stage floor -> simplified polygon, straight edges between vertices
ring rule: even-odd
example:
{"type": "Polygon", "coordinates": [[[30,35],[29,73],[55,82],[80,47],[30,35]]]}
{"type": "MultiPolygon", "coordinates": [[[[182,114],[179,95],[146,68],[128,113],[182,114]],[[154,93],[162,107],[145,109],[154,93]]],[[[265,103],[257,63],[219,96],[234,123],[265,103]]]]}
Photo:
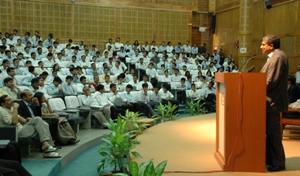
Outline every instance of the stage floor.
{"type": "MultiPolygon", "coordinates": [[[[291,176],[300,175],[300,142],[299,138],[297,139],[284,138],[283,142],[286,156],[286,166],[287,170],[275,173],[265,172],[267,173],[255,173],[227,172],[205,173],[205,172],[216,171],[220,171],[220,167],[214,157],[216,132],[215,114],[206,114],[208,115],[194,116],[185,118],[181,118],[174,121],[166,122],[152,127],[148,129],[141,135],[137,139],[142,143],[134,149],[141,154],[143,158],[133,159],[139,163],[141,163],[153,159],[155,165],[165,160],[169,161],[165,170],[166,171],[173,171],[202,172],[204,173],[175,173],[163,174],[166,175],[182,176],[195,175],[207,175],[212,176],[225,175],[248,176],[266,175],[291,176]]],[[[284,132],[285,136],[290,134],[292,130],[285,130],[284,132]]],[[[293,133],[292,136],[296,136],[293,133]]]]}

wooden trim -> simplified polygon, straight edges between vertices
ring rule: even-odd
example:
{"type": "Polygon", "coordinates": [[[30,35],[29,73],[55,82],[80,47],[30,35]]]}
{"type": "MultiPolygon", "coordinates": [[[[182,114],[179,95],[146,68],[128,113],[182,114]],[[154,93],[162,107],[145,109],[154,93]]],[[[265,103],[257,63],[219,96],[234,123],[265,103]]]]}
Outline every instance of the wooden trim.
{"type": "Polygon", "coordinates": [[[216,13],[222,12],[232,9],[234,7],[239,7],[240,3],[239,1],[235,1],[221,6],[216,7],[216,13]]]}
{"type": "MultiPolygon", "coordinates": [[[[151,9],[158,10],[187,11],[197,11],[197,5],[193,6],[176,5],[172,4],[153,3],[149,3],[143,2],[144,3],[139,2],[135,2],[130,0],[76,0],[75,4],[82,5],[102,6],[105,7],[129,7],[134,8],[151,9]]],[[[72,0],[27,0],[29,1],[44,2],[59,3],[70,4],[72,0]]]]}
{"type": "Polygon", "coordinates": [[[118,21],[119,23],[118,16],[118,8],[116,8],[114,9],[115,13],[115,40],[118,36],[119,38],[118,33],[119,26],[118,21]]]}
{"type": "MultiPolygon", "coordinates": [[[[191,25],[189,27],[189,32],[190,38],[189,36],[190,45],[194,46],[193,45],[192,41],[192,37],[193,31],[192,33],[193,29],[193,26],[191,25]]],[[[191,24],[193,22],[193,12],[190,12],[190,20],[189,20],[191,24]]]]}
{"type": "Polygon", "coordinates": [[[152,24],[153,22],[152,28],[153,34],[152,32],[152,37],[155,42],[156,40],[157,25],[156,16],[156,11],[152,11],[152,24]]]}
{"type": "Polygon", "coordinates": [[[71,6],[71,35],[72,39],[75,38],[75,6],[74,2],[71,6]]]}
{"type": "Polygon", "coordinates": [[[13,31],[15,27],[14,24],[15,18],[14,20],[15,15],[14,8],[15,10],[14,5],[14,0],[10,0],[10,21],[11,19],[10,23],[11,27],[10,25],[11,31],[13,31]]]}

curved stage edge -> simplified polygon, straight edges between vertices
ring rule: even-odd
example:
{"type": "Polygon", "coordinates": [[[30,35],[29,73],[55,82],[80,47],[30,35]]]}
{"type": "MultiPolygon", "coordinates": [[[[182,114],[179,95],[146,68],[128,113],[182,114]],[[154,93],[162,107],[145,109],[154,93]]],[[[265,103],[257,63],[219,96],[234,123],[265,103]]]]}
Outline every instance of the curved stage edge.
{"type": "MultiPolygon", "coordinates": [[[[153,159],[155,165],[165,160],[168,161],[165,171],[209,172],[215,170],[222,170],[214,157],[216,138],[216,114],[214,113],[210,114],[177,119],[173,121],[170,121],[156,125],[144,131],[144,133],[137,138],[141,143],[133,150],[139,152],[142,156],[142,158],[133,158],[136,162],[141,163],[153,159]]],[[[193,175],[236,175],[240,176],[275,175],[292,175],[300,175],[300,151],[298,146],[300,146],[300,140],[284,139],[283,144],[285,148],[286,158],[286,166],[287,170],[285,171],[274,173],[251,173],[233,172],[197,173],[193,174],[183,173],[176,173],[163,174],[166,175],[182,176],[193,175]]]]}

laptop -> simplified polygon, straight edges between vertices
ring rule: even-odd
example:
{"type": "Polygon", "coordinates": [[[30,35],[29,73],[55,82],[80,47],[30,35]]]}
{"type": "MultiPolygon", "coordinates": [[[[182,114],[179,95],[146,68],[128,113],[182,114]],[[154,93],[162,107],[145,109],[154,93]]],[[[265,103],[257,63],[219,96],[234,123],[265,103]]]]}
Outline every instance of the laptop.
{"type": "Polygon", "coordinates": [[[6,148],[10,141],[11,140],[0,140],[0,149],[6,148]]]}
{"type": "Polygon", "coordinates": [[[123,105],[124,104],[122,100],[122,98],[116,98],[113,103],[115,106],[119,107],[123,105]]]}

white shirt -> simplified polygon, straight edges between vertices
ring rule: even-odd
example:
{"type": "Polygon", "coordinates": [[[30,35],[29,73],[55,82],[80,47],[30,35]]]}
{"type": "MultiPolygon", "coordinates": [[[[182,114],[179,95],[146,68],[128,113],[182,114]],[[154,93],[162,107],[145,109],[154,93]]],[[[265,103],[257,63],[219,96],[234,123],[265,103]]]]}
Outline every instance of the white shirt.
{"type": "Polygon", "coordinates": [[[162,99],[173,99],[174,97],[172,93],[170,91],[164,92],[163,89],[160,89],[158,93],[162,99]]]}
{"type": "Polygon", "coordinates": [[[169,76],[169,74],[167,78],[165,75],[161,78],[161,82],[165,83],[168,82],[166,83],[171,83],[171,76],[169,76]]]}
{"type": "Polygon", "coordinates": [[[155,68],[149,69],[151,68],[147,68],[146,70],[146,74],[150,77],[148,78],[153,78],[158,77],[158,74],[155,68]]]}
{"type": "Polygon", "coordinates": [[[147,83],[148,85],[148,89],[153,89],[153,86],[149,81],[145,82],[144,81],[140,81],[139,84],[139,89],[142,90],[142,84],[147,83]]]}
{"type": "Polygon", "coordinates": [[[117,76],[122,73],[123,73],[123,69],[120,65],[119,68],[115,67],[112,68],[111,71],[112,72],[117,76]]]}
{"type": "Polygon", "coordinates": [[[98,91],[93,94],[93,95],[100,106],[104,106],[108,104],[112,105],[114,104],[110,101],[105,93],[101,93],[98,91]]]}

